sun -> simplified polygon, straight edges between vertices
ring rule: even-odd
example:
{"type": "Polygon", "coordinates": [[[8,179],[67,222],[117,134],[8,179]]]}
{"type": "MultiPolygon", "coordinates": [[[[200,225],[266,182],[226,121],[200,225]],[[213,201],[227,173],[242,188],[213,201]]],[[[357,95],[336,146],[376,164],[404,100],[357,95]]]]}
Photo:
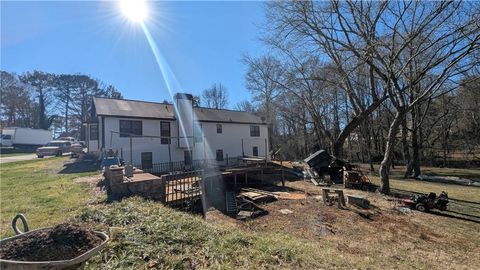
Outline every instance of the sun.
{"type": "Polygon", "coordinates": [[[124,16],[133,22],[139,23],[143,22],[147,19],[148,15],[148,9],[146,1],[142,0],[120,0],[120,9],[124,16]]]}

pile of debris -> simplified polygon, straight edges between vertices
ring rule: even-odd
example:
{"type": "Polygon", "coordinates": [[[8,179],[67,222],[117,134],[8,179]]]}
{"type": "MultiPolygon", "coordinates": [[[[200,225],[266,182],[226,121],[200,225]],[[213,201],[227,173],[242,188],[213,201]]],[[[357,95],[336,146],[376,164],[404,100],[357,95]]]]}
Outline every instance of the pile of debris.
{"type": "Polygon", "coordinates": [[[367,191],[375,191],[378,187],[370,182],[367,176],[356,166],[346,161],[337,158],[331,155],[325,150],[319,150],[305,159],[304,161],[308,164],[309,168],[305,169],[305,178],[310,180],[315,185],[321,185],[344,184],[345,188],[352,188],[367,191]]]}
{"type": "Polygon", "coordinates": [[[230,208],[228,202],[228,194],[227,197],[227,210],[234,210],[236,213],[236,218],[240,220],[244,220],[249,219],[268,214],[268,211],[265,210],[258,205],[259,204],[271,202],[277,200],[276,196],[268,192],[263,191],[255,189],[246,188],[241,191],[235,198],[235,210],[230,208]]]}
{"type": "Polygon", "coordinates": [[[268,214],[268,211],[259,206],[262,204],[269,203],[278,200],[306,200],[306,194],[302,193],[295,193],[279,191],[275,191],[273,192],[251,188],[242,188],[238,194],[234,192],[226,192],[227,213],[235,217],[240,220],[245,220],[268,214]]]}

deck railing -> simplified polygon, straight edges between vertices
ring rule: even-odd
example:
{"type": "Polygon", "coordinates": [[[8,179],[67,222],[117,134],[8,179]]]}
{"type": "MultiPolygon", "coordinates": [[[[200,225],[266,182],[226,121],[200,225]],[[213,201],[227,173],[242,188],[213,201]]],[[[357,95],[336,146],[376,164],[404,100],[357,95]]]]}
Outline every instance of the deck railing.
{"type": "Polygon", "coordinates": [[[227,168],[239,166],[240,162],[239,157],[227,157],[220,161],[215,159],[210,159],[194,160],[190,163],[186,163],[183,161],[167,162],[157,163],[153,163],[151,167],[145,169],[140,163],[134,166],[141,169],[145,172],[156,174],[165,174],[175,172],[180,172],[196,170],[204,169],[209,168],[227,168]]]}
{"type": "Polygon", "coordinates": [[[177,172],[166,175],[161,178],[164,180],[164,198],[163,202],[169,205],[185,206],[189,206],[197,200],[198,200],[201,194],[201,190],[202,170],[192,170],[194,171],[181,172],[177,172]]]}

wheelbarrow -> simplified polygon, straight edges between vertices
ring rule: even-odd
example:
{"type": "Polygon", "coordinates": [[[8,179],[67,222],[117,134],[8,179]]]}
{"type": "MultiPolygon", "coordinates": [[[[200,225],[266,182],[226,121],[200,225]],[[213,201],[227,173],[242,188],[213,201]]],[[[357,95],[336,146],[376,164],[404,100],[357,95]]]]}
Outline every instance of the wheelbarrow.
{"type": "MultiPolygon", "coordinates": [[[[83,269],[85,262],[100,251],[106,244],[109,240],[108,235],[102,232],[94,231],[95,234],[103,240],[100,244],[95,247],[72,259],[67,260],[49,261],[21,261],[0,259],[0,269],[5,270],[33,270],[40,269],[44,270],[75,269],[83,269]]],[[[0,246],[19,237],[27,235],[34,232],[42,231],[51,229],[50,227],[42,228],[35,230],[29,231],[28,223],[24,215],[20,214],[13,219],[12,224],[13,229],[17,235],[12,237],[7,238],[0,240],[0,246]],[[24,229],[23,232],[18,229],[17,224],[18,218],[22,221],[24,229]]]]}

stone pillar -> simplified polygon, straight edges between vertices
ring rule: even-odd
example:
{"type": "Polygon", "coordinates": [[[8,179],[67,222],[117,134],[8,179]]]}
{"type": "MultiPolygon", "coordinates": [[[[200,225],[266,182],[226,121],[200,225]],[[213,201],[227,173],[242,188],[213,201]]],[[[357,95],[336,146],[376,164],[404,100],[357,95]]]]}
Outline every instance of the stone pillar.
{"type": "Polygon", "coordinates": [[[109,172],[107,173],[108,177],[107,181],[108,183],[109,188],[106,190],[110,191],[109,197],[112,199],[118,199],[125,196],[128,196],[128,190],[127,185],[123,182],[124,176],[124,169],[125,168],[114,165],[108,168],[109,172]]]}
{"type": "Polygon", "coordinates": [[[109,177],[108,181],[110,186],[117,185],[123,183],[124,171],[123,173],[124,168],[122,167],[114,166],[110,166],[108,170],[109,170],[109,174],[108,172],[109,177]]]}

